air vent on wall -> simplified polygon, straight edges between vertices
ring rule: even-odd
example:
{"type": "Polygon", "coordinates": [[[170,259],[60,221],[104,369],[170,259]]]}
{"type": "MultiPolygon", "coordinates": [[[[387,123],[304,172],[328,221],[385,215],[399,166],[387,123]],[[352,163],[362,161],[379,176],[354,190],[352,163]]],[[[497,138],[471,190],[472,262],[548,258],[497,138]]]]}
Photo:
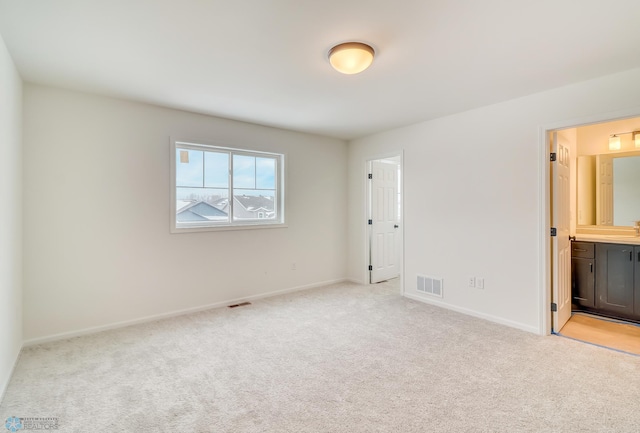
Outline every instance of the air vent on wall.
{"type": "Polygon", "coordinates": [[[443,298],[443,281],[441,278],[429,277],[431,276],[417,275],[417,288],[418,292],[424,293],[433,296],[439,297],[443,298]]]}

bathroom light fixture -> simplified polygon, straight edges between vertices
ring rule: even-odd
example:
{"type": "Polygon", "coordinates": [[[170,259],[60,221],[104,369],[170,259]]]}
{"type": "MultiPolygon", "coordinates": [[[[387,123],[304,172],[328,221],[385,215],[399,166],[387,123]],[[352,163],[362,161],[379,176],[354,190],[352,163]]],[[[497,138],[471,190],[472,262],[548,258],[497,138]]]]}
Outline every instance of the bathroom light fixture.
{"type": "Polygon", "coordinates": [[[356,74],[361,72],[368,68],[373,61],[375,53],[374,49],[370,46],[366,44],[358,42],[345,42],[337,45],[330,49],[328,55],[330,63],[334,69],[344,74],[356,74]]]}
{"type": "Polygon", "coordinates": [[[621,150],[621,141],[619,135],[632,134],[632,140],[636,148],[640,148],[640,131],[628,131],[630,132],[625,132],[613,134],[609,136],[609,150],[621,150]]]}
{"type": "Polygon", "coordinates": [[[620,150],[621,146],[621,144],[620,137],[616,135],[613,135],[609,137],[609,150],[620,150]]]}

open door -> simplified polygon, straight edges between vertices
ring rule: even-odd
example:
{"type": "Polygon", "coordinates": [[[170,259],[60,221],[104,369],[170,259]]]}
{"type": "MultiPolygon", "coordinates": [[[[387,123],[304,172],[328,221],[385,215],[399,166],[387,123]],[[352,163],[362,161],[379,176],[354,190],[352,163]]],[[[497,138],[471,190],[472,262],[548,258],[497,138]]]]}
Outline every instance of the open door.
{"type": "Polygon", "coordinates": [[[551,220],[552,232],[555,228],[555,237],[553,233],[551,245],[552,249],[552,304],[553,317],[552,332],[559,332],[569,319],[571,315],[571,255],[570,232],[570,152],[568,143],[554,131],[553,136],[552,151],[555,155],[555,161],[551,162],[552,190],[552,213],[551,220]]]}
{"type": "Polygon", "coordinates": [[[397,277],[400,273],[399,260],[400,233],[399,229],[398,200],[398,173],[399,165],[395,163],[376,160],[371,162],[370,215],[370,282],[375,283],[397,277]]]}

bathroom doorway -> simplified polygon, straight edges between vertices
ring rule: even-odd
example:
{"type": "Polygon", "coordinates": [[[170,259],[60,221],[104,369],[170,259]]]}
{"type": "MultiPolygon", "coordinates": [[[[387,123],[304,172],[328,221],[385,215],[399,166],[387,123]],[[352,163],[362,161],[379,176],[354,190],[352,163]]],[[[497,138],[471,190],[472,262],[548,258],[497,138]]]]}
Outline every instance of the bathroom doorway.
{"type": "MultiPolygon", "coordinates": [[[[606,167],[613,169],[612,160],[618,160],[623,167],[634,158],[640,159],[640,139],[636,141],[636,132],[640,132],[640,114],[637,109],[621,113],[610,118],[590,118],[581,123],[544,128],[544,154],[546,170],[543,178],[544,192],[547,197],[547,206],[542,217],[545,221],[544,266],[543,275],[546,289],[542,291],[543,319],[544,333],[548,334],[560,331],[566,318],[560,311],[568,288],[574,308],[581,301],[572,291],[571,278],[568,286],[563,286],[562,274],[566,280],[567,268],[573,259],[559,247],[558,236],[562,236],[563,245],[567,239],[598,240],[600,236],[605,243],[609,236],[634,236],[633,218],[628,216],[640,212],[640,208],[633,208],[638,201],[624,198],[629,188],[615,186],[615,176],[606,167]],[[559,193],[558,168],[564,155],[558,155],[557,144],[562,142],[570,156],[567,165],[569,183],[566,193],[559,193]],[[558,215],[564,208],[569,218],[568,232],[558,230],[558,215]],[[620,216],[616,222],[612,219],[615,214],[620,216]],[[608,172],[610,181],[606,182],[608,172]]],[[[597,272],[596,265],[592,262],[589,271],[597,272]]],[[[593,300],[598,295],[594,291],[593,300]]]]}

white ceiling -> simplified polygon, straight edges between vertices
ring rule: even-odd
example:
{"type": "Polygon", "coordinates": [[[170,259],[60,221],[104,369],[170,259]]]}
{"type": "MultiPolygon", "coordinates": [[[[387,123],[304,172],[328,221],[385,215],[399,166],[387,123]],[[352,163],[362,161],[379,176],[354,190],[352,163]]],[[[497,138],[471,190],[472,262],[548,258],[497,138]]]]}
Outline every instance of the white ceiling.
{"type": "Polygon", "coordinates": [[[349,139],[625,70],[640,67],[640,1],[634,0],[159,0],[0,0],[0,32],[24,80],[125,98],[266,125],[349,139]],[[351,40],[369,42],[378,52],[372,68],[360,74],[346,77],[332,70],[325,55],[334,44],[351,40]]]}

